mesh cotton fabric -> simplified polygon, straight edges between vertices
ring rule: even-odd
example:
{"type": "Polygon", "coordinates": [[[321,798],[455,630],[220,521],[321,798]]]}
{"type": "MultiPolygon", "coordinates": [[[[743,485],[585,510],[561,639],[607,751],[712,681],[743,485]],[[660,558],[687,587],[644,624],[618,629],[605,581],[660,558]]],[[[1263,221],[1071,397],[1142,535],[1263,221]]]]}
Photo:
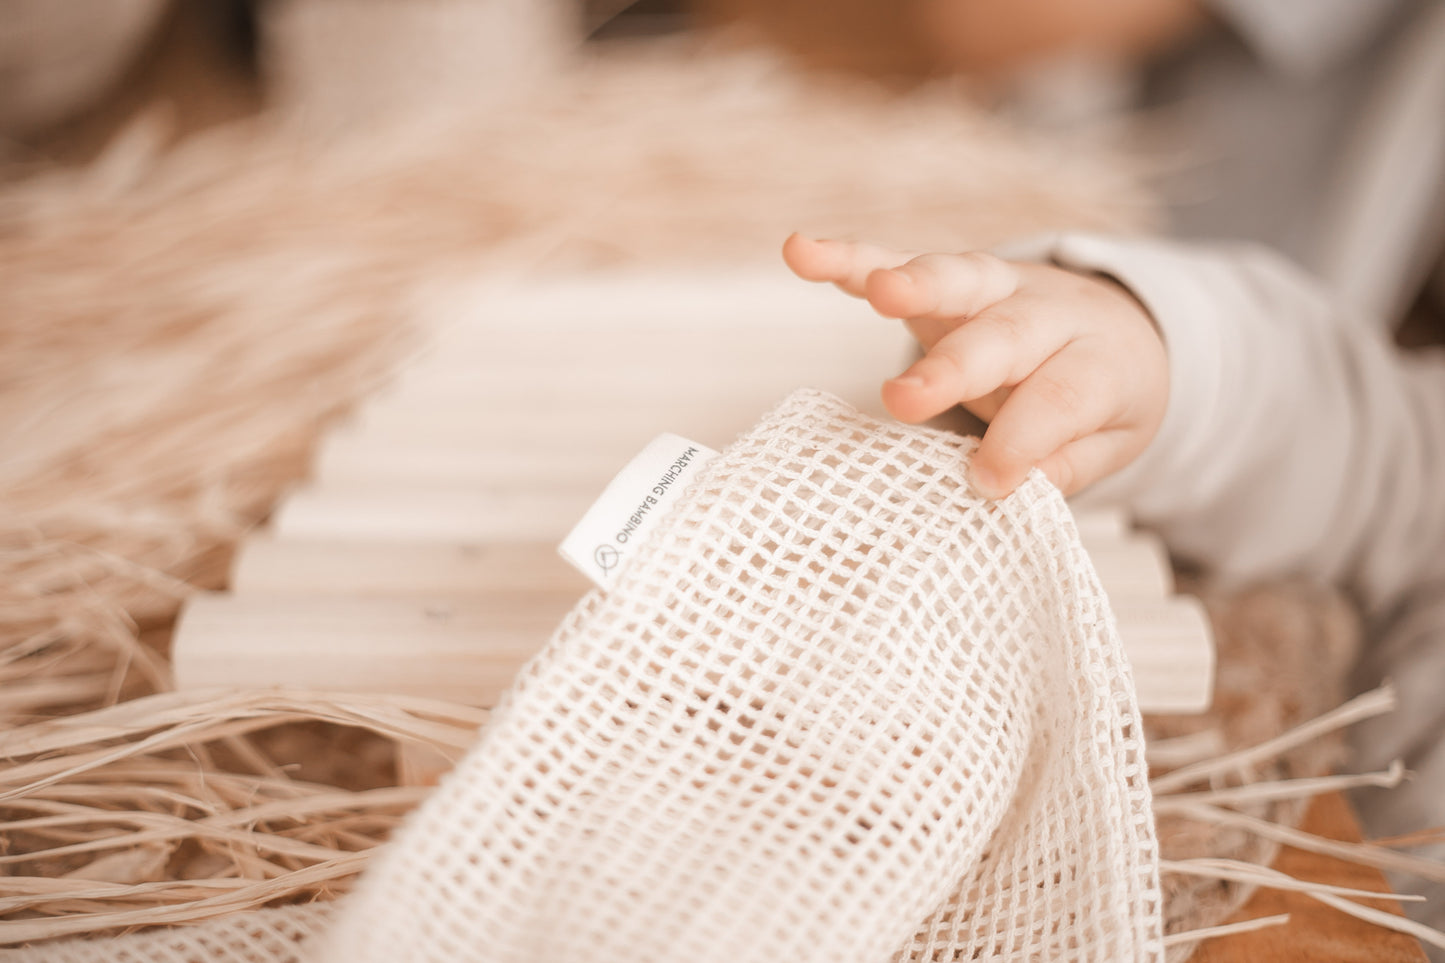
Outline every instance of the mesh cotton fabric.
{"type": "Polygon", "coordinates": [[[518,680],[473,750],[374,864],[317,955],[324,961],[830,961],[993,959],[1153,960],[1162,958],[1157,864],[1139,718],[1126,665],[1106,602],[1060,495],[1037,474],[1002,504],[981,501],[964,482],[971,441],[924,429],[876,422],[828,395],[798,392],[705,469],[609,590],[590,593],[518,680]]]}
{"type": "Polygon", "coordinates": [[[1163,960],[1158,867],[1138,710],[1111,614],[1063,499],[1037,472],[1008,500],[984,502],[965,483],[972,439],[869,419],[831,396],[800,391],[704,469],[609,589],[588,595],[521,675],[472,750],[378,856],[327,930],[304,946],[300,957],[325,963],[503,961],[716,961],[1163,960]]]}

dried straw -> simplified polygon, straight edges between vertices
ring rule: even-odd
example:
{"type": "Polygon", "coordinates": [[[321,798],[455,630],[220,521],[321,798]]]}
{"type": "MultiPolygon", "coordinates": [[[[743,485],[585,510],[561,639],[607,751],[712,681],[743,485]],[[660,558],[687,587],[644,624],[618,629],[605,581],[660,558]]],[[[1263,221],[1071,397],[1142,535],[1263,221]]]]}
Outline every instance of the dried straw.
{"type": "Polygon", "coordinates": [[[1199,928],[1166,935],[1162,941],[1166,949],[1187,944],[1192,947],[1199,942],[1216,937],[1252,932],[1290,923],[1290,914],[1278,914],[1239,922],[1199,928]]]}

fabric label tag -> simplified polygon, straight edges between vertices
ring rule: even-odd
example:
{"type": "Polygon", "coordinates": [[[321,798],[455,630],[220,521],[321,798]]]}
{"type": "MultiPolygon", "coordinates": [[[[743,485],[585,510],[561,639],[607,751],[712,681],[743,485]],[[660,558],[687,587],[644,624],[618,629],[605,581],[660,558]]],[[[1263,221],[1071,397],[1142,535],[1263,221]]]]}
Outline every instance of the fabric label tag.
{"type": "Polygon", "coordinates": [[[607,588],[657,520],[702,466],[717,456],[718,452],[682,437],[668,433],[656,437],[617,474],[559,547],[559,554],[599,586],[607,588]]]}

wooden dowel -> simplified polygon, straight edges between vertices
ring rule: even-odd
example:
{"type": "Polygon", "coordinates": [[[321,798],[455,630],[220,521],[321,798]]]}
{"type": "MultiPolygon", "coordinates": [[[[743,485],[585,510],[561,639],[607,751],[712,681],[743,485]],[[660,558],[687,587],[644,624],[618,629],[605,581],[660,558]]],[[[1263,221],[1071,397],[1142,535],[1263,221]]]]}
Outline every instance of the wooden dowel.
{"type": "Polygon", "coordinates": [[[1143,599],[1122,596],[1109,599],[1116,617],[1120,638],[1131,666],[1141,711],[1158,713],[1195,713],[1207,710],[1212,700],[1215,654],[1212,629],[1202,604],[1190,595],[1143,599]]]}
{"type": "Polygon", "coordinates": [[[592,583],[558,555],[554,546],[543,543],[458,543],[325,541],[276,538],[260,533],[243,543],[233,564],[230,587],[236,594],[400,596],[459,596],[545,590],[581,595],[592,583]]]}
{"type": "Polygon", "coordinates": [[[355,488],[367,484],[386,486],[497,486],[529,479],[568,478],[599,493],[612,476],[642,447],[642,443],[626,448],[592,448],[558,444],[498,448],[462,447],[401,438],[381,444],[347,430],[338,430],[321,444],[311,476],[318,485],[355,488]]]}
{"type": "MultiPolygon", "coordinates": [[[[187,604],[176,630],[173,656],[177,686],[293,686],[428,696],[484,706],[493,704],[522,664],[541,647],[576,598],[569,593],[509,593],[483,598],[452,599],[300,598],[214,594],[197,595],[187,604]]],[[[1192,598],[1121,600],[1117,604],[1120,634],[1133,670],[1141,707],[1150,712],[1195,712],[1207,707],[1212,683],[1213,651],[1201,607],[1192,598]]]]}
{"type": "Polygon", "coordinates": [[[535,365],[489,366],[453,359],[450,363],[408,369],[397,377],[393,396],[405,404],[509,407],[518,412],[530,404],[581,408],[614,405],[634,408],[650,400],[663,408],[676,399],[733,406],[753,420],[798,388],[807,386],[829,391],[867,410],[876,411],[879,383],[906,367],[907,357],[872,360],[872,364],[797,364],[788,369],[675,358],[666,372],[633,370],[603,362],[582,368],[535,365]]]}
{"type": "MultiPolygon", "coordinates": [[[[581,590],[590,584],[546,542],[525,542],[369,541],[350,539],[285,538],[259,533],[244,541],[233,564],[230,585],[232,592],[296,595],[458,595],[535,589],[581,590]]],[[[1112,597],[1163,597],[1171,592],[1171,576],[1159,545],[1151,539],[1137,538],[1101,542],[1088,550],[1107,593],[1112,597]]]]}
{"type": "Polygon", "coordinates": [[[736,323],[725,330],[694,319],[628,321],[625,326],[590,325],[584,328],[528,319],[524,326],[492,326],[440,337],[432,350],[421,353],[416,368],[427,370],[482,364],[488,369],[518,366],[555,371],[597,367],[602,359],[606,368],[645,374],[651,371],[658,380],[670,379],[667,366],[682,362],[698,368],[772,370],[782,372],[802,370],[868,370],[881,363],[892,364],[917,346],[901,324],[877,317],[868,309],[866,314],[813,319],[774,318],[767,324],[736,323]]]}
{"type": "Polygon", "coordinates": [[[620,414],[601,404],[578,409],[531,412],[524,419],[513,411],[487,412],[484,405],[468,410],[454,404],[417,406],[367,406],[346,429],[350,436],[384,448],[402,443],[494,451],[613,451],[624,462],[660,433],[671,432],[720,448],[753,425],[762,410],[690,405],[679,408],[620,414]]]}
{"type": "Polygon", "coordinates": [[[1165,597],[1174,591],[1173,572],[1162,542],[1153,537],[1135,534],[1122,538],[1092,537],[1084,546],[1109,597],[1165,597]]]}
{"type": "Polygon", "coordinates": [[[1131,534],[1130,519],[1125,509],[1112,508],[1073,508],[1073,518],[1081,539],[1086,546],[1103,541],[1122,540],[1131,534]]]}
{"type": "Polygon", "coordinates": [[[592,277],[575,276],[528,286],[528,290],[508,290],[504,284],[478,288],[470,298],[450,290],[447,302],[429,313],[437,345],[444,350],[461,350],[472,344],[490,353],[538,343],[566,351],[563,342],[576,343],[590,354],[598,349],[619,354],[624,347],[645,351],[649,341],[669,339],[720,342],[727,338],[786,344],[789,349],[828,350],[830,341],[842,335],[909,340],[899,324],[882,321],[865,302],[842,299],[829,286],[801,284],[779,263],[773,269],[701,274],[628,272],[592,277]]]}
{"type": "Polygon", "coordinates": [[[485,600],[246,597],[216,593],[195,595],[184,608],[173,639],[173,665],[177,687],[229,686],[264,687],[279,685],[344,691],[377,692],[434,697],[471,705],[492,706],[526,660],[539,650],[576,599],[569,593],[499,595],[485,600]]]}
{"type": "MultiPolygon", "coordinates": [[[[344,540],[505,541],[559,541],[589,507],[600,490],[587,479],[550,477],[521,479],[488,487],[452,483],[422,486],[406,484],[316,484],[300,487],[281,503],[273,523],[277,533],[286,537],[335,538],[344,540]]],[[[1124,517],[1111,512],[1090,512],[1075,515],[1085,547],[1123,539],[1127,533],[1124,517]]]]}
{"type": "Polygon", "coordinates": [[[306,487],[295,492],[282,503],[272,522],[278,536],[360,541],[506,542],[529,541],[558,542],[584,513],[598,492],[595,487],[555,488],[402,487],[306,487]]]}

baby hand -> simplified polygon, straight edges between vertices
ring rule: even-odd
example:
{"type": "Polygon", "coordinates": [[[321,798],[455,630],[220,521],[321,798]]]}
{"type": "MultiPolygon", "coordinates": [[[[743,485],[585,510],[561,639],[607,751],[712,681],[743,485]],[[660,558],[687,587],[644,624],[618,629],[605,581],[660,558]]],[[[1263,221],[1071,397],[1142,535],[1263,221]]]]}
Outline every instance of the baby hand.
{"type": "Polygon", "coordinates": [[[922,359],[882,387],[886,409],[903,422],[922,422],[958,404],[990,423],[971,465],[973,487],[988,498],[1008,495],[1036,465],[1067,495],[1122,468],[1139,455],[1157,433],[1168,400],[1168,365],[1162,340],[1148,313],[1126,290],[1110,280],[1043,265],[1007,262],[985,253],[907,255],[868,245],[836,241],[815,241],[794,233],[783,246],[784,260],[800,278],[832,282],[851,295],[866,298],[881,315],[903,319],[927,352],[922,359]]]}

